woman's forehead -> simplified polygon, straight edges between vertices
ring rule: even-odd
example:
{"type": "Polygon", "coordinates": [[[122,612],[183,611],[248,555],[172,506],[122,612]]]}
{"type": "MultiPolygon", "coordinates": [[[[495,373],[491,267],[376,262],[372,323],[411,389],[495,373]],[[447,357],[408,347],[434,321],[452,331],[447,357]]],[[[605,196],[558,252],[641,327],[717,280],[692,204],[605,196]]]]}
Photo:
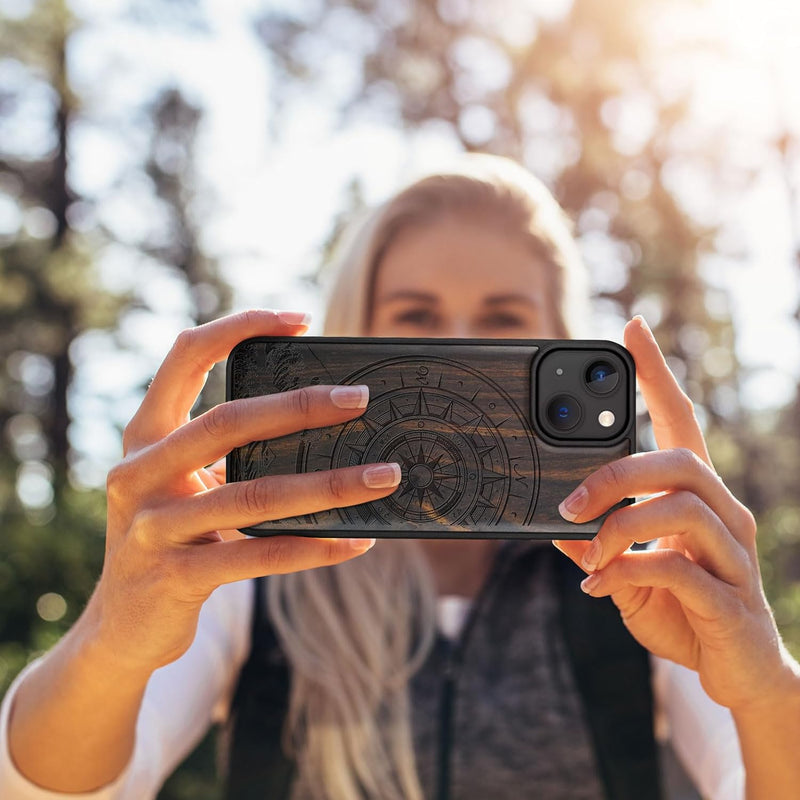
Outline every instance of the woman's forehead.
{"type": "Polygon", "coordinates": [[[543,280],[541,263],[522,237],[512,236],[492,226],[449,221],[404,231],[394,239],[383,255],[375,277],[376,300],[383,301],[390,299],[423,300],[452,290],[479,292],[488,302],[497,303],[539,294],[543,280]]]}

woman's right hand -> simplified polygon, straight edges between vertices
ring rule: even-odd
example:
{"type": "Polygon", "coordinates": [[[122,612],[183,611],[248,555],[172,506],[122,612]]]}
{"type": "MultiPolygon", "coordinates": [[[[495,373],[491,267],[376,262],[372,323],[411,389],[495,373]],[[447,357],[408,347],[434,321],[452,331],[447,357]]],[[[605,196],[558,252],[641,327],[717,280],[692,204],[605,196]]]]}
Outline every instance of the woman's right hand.
{"type": "Polygon", "coordinates": [[[212,366],[225,358],[236,343],[251,336],[296,335],[305,332],[304,314],[252,311],[230,316],[182,332],[160,367],[140,407],[123,434],[123,460],[108,475],[108,525],[103,573],[82,620],[85,634],[121,667],[150,671],[178,658],[193,642],[199,610],[211,592],[221,584],[273,573],[283,573],[338,563],[368,550],[374,539],[324,539],[290,536],[247,538],[234,529],[270,520],[367,502],[390,494],[400,481],[398,465],[368,465],[300,475],[271,476],[224,486],[219,468],[210,467],[237,446],[306,429],[341,423],[362,414],[368,397],[367,388],[321,386],[222,403],[192,420],[189,414],[212,366]]]}

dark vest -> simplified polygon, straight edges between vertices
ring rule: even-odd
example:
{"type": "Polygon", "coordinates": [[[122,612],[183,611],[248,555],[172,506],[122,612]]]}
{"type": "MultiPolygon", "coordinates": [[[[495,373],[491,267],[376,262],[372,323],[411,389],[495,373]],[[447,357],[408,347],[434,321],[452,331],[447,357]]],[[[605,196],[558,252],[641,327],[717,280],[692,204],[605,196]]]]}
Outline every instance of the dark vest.
{"type": "MultiPolygon", "coordinates": [[[[536,543],[508,543],[502,547],[456,647],[439,637],[429,658],[410,686],[412,705],[432,718],[415,741],[422,784],[429,800],[461,800],[470,797],[573,797],[573,791],[557,793],[547,791],[548,767],[552,767],[552,742],[525,736],[525,731],[554,725],[562,737],[558,752],[578,762],[574,780],[586,797],[595,797],[584,776],[588,774],[606,800],[661,800],[657,752],[653,732],[653,707],[648,654],[630,637],[610,599],[588,598],[578,587],[584,573],[552,548],[536,543]],[[523,653],[502,652],[508,641],[524,642],[537,637],[551,644],[544,659],[565,664],[536,664],[518,680],[523,653]],[[532,700],[514,696],[516,686],[538,681],[552,676],[544,694],[532,700]],[[542,752],[544,781],[533,786],[524,776],[528,761],[542,752]],[[532,605],[529,597],[544,578],[552,583],[542,591],[543,606],[532,605]],[[570,751],[569,729],[558,728],[561,713],[574,728],[574,752],[570,751]],[[505,783],[512,788],[506,793],[476,786],[482,781],[489,787],[505,783]],[[535,631],[540,615],[553,618],[544,631],[535,631]],[[486,752],[487,767],[479,763],[486,752]],[[572,713],[567,701],[574,696],[572,713]]],[[[256,580],[251,653],[240,675],[229,718],[226,796],[229,800],[290,800],[297,770],[280,746],[288,704],[290,676],[288,665],[264,610],[264,579],[256,580]]]]}

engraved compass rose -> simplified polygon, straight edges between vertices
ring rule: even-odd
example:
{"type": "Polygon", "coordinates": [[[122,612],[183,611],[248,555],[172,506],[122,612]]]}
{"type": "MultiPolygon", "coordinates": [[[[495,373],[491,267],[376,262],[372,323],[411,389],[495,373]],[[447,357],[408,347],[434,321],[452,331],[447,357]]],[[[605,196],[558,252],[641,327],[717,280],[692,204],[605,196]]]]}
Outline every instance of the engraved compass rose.
{"type": "MultiPolygon", "coordinates": [[[[502,497],[491,488],[495,482],[508,483],[508,474],[495,471],[497,458],[504,450],[502,441],[491,429],[480,410],[468,407],[463,398],[441,389],[401,389],[378,396],[366,414],[349,425],[342,438],[347,449],[363,463],[370,461],[395,461],[401,464],[402,475],[400,487],[396,493],[369,506],[357,507],[361,510],[371,508],[387,520],[392,516],[415,522],[434,521],[463,523],[468,515],[472,523],[497,510],[502,497]]],[[[334,453],[334,463],[340,461],[334,453]]]]}
{"type": "Polygon", "coordinates": [[[443,496],[440,486],[442,482],[455,477],[439,469],[439,464],[442,458],[441,452],[431,461],[431,452],[426,455],[421,443],[416,458],[410,459],[402,455],[400,456],[407,474],[407,484],[401,493],[401,497],[412,492],[416,494],[418,503],[422,506],[427,494],[433,495],[440,500],[443,496]]]}
{"type": "Polygon", "coordinates": [[[383,461],[395,461],[401,465],[401,484],[391,496],[369,503],[340,509],[336,512],[347,527],[390,527],[401,521],[429,531],[445,527],[454,530],[484,529],[502,525],[524,525],[532,516],[538,489],[537,470],[538,460],[532,437],[527,434],[527,422],[506,392],[475,369],[445,359],[401,357],[377,363],[342,382],[369,384],[372,399],[365,413],[344,425],[339,436],[310,440],[301,456],[303,470],[334,468],[383,461]]]}

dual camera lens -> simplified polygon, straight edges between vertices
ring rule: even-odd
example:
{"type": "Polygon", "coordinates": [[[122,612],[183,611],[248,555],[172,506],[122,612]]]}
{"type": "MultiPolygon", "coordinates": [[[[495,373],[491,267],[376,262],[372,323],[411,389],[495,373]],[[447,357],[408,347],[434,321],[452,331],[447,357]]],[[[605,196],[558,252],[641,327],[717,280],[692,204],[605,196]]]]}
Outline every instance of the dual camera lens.
{"type": "Polygon", "coordinates": [[[581,407],[576,398],[566,395],[558,395],[549,402],[546,413],[549,422],[557,431],[568,431],[577,425],[580,421],[582,417],[581,407]]]}
{"type": "MultiPolygon", "coordinates": [[[[558,394],[549,401],[546,408],[546,417],[553,429],[559,432],[569,431],[576,427],[582,420],[583,412],[581,405],[577,398],[568,394],[558,394]]],[[[617,368],[608,361],[598,360],[590,363],[585,370],[583,378],[584,384],[593,395],[606,395],[614,391],[619,381],[619,374],[617,368]]]]}
{"type": "Polygon", "coordinates": [[[613,391],[617,386],[619,379],[619,374],[616,368],[611,363],[604,361],[598,361],[593,363],[586,369],[585,381],[590,391],[599,394],[607,394],[613,391]]]}

